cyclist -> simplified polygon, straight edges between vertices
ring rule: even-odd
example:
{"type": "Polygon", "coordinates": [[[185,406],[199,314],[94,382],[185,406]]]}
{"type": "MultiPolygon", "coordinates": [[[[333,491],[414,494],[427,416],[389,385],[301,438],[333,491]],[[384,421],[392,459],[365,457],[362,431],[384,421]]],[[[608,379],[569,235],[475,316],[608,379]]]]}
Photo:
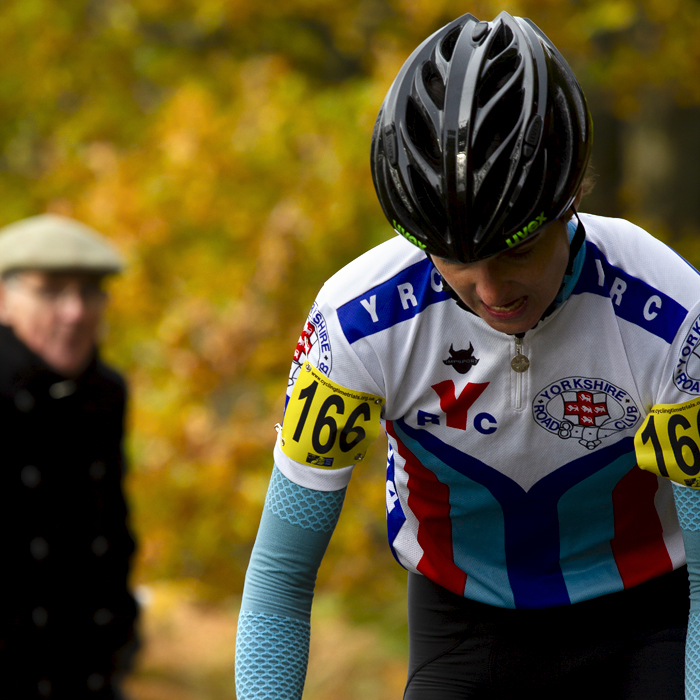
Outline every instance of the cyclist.
{"type": "MultiPolygon", "coordinates": [[[[372,172],[380,204],[398,236],[356,259],[326,282],[313,306],[294,355],[283,424],[274,452],[275,466],[247,576],[237,638],[238,699],[301,698],[306,670],[311,602],[316,572],[340,511],[351,472],[383,425],[388,438],[387,519],[391,552],[408,571],[409,665],[406,700],[515,699],[526,689],[542,698],[681,699],[689,591],[682,536],[695,577],[700,523],[695,475],[700,469],[700,275],[670,249],[630,222],[577,213],[592,145],[592,123],[582,90],[562,55],[532,22],[503,13],[489,23],[465,14],[426,39],[405,62],[382,104],[372,139],[372,172]]],[[[693,612],[686,675],[688,697],[699,697],[693,612]]]]}

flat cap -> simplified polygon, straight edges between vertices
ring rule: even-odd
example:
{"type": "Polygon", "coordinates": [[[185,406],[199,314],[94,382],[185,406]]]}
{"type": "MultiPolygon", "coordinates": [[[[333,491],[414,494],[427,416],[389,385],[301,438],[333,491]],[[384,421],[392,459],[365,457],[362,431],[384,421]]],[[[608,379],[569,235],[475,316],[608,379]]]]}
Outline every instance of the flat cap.
{"type": "Polygon", "coordinates": [[[124,267],[123,259],[107,239],[90,227],[71,218],[53,214],[42,214],[15,222],[0,229],[0,275],[15,270],[36,270],[55,271],[62,270],[81,271],[99,274],[119,273],[124,267]]]}

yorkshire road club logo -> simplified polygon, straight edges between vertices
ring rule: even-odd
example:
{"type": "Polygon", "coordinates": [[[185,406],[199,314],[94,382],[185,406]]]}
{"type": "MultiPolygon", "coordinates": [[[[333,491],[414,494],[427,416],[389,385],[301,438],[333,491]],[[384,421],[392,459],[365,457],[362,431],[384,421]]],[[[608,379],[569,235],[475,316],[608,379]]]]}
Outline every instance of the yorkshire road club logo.
{"type": "Polygon", "coordinates": [[[700,316],[693,323],[690,330],[684,339],[674,371],[674,384],[680,390],[688,394],[695,396],[700,395],[700,316]]]}
{"type": "Polygon", "coordinates": [[[307,360],[322,373],[329,377],[332,365],[332,357],[330,341],[325,320],[316,303],[314,303],[296,346],[294,353],[292,365],[290,372],[288,386],[293,386],[302,364],[307,360]]]}
{"type": "Polygon", "coordinates": [[[544,429],[563,439],[573,438],[590,450],[598,446],[602,440],[618,432],[634,427],[640,419],[640,413],[634,401],[626,391],[603,379],[583,377],[569,377],[552,383],[539,392],[533,402],[533,415],[536,422],[544,429]]]}
{"type": "Polygon", "coordinates": [[[479,362],[479,359],[473,356],[474,348],[471,342],[469,348],[465,350],[459,350],[455,351],[452,343],[449,350],[449,357],[442,362],[446,365],[451,366],[460,374],[465,374],[475,365],[479,362]]]}

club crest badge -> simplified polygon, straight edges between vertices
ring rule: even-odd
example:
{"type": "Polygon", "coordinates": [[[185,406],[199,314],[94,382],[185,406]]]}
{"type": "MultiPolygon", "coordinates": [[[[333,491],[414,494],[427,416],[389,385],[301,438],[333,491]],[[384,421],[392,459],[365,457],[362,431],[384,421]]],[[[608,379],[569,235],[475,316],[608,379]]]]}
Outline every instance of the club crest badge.
{"type": "Polygon", "coordinates": [[[468,349],[455,351],[452,343],[449,350],[449,357],[443,361],[443,364],[453,367],[459,374],[465,374],[474,366],[479,363],[479,359],[474,357],[474,348],[471,342],[468,349]]]}
{"type": "Polygon", "coordinates": [[[700,316],[693,323],[690,330],[686,336],[682,345],[676,364],[673,377],[675,386],[680,390],[687,394],[694,396],[700,395],[700,316]]]}
{"type": "Polygon", "coordinates": [[[631,396],[624,390],[603,379],[583,377],[569,377],[552,383],[538,393],[532,404],[534,420],[544,429],[563,439],[575,439],[589,450],[595,448],[605,439],[618,432],[632,428],[638,423],[640,416],[639,410],[631,396]]]}
{"type": "Polygon", "coordinates": [[[316,303],[314,303],[296,346],[294,353],[292,365],[290,372],[288,386],[293,386],[301,366],[306,359],[315,367],[327,376],[330,375],[332,364],[332,356],[330,340],[328,334],[326,322],[316,303]]]}

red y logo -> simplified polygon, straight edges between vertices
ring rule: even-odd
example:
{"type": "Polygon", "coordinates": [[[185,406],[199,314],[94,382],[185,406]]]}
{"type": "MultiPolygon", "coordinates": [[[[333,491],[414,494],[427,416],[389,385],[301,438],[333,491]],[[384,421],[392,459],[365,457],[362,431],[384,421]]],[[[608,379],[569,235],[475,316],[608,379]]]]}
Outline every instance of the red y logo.
{"type": "Polygon", "coordinates": [[[467,430],[467,418],[468,410],[485,390],[489,383],[468,383],[458,397],[453,380],[446,380],[431,386],[439,396],[441,409],[446,415],[446,426],[462,430],[467,430]]]}

